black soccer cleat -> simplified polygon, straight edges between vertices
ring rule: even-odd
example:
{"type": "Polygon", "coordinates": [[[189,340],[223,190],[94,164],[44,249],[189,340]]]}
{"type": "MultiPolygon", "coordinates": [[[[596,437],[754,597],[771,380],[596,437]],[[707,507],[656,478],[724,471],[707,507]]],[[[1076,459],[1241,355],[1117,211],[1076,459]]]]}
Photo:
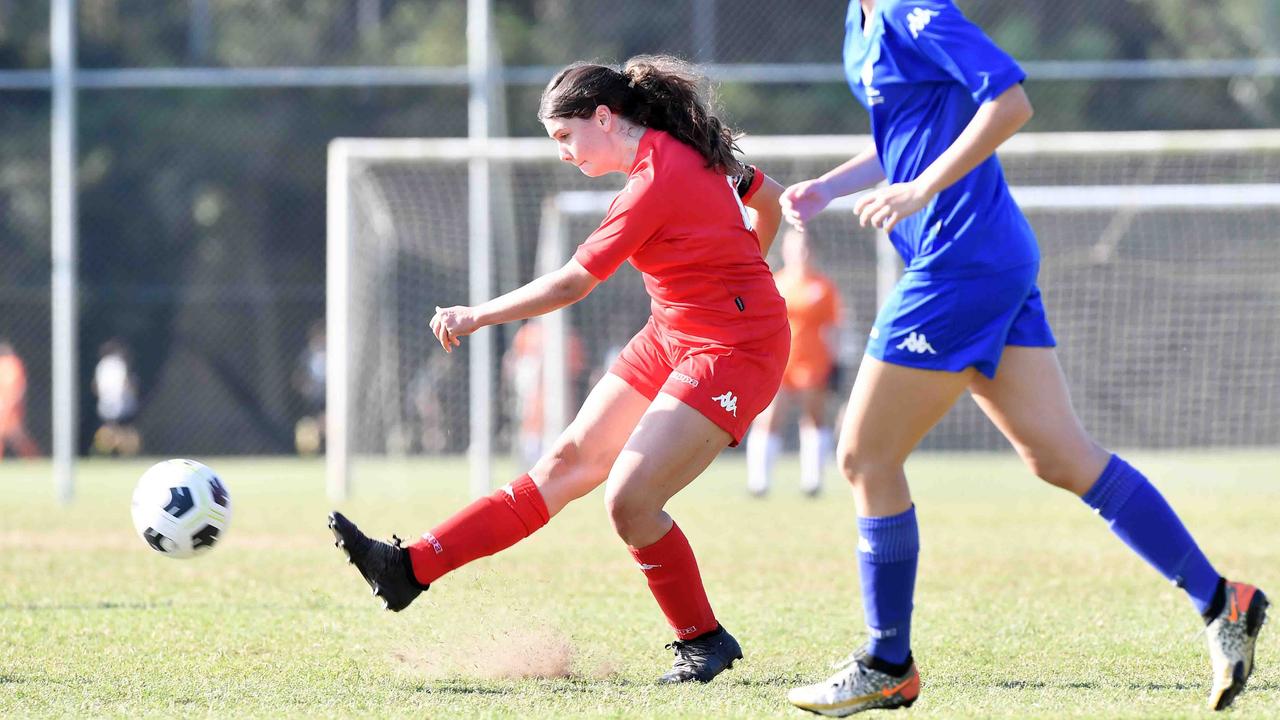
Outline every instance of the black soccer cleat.
{"type": "Polygon", "coordinates": [[[328,524],[335,538],[335,545],[345,553],[349,563],[354,564],[371,588],[374,595],[382,598],[385,609],[398,612],[407,607],[422,592],[430,586],[419,583],[413,575],[408,549],[403,548],[401,539],[394,536],[391,543],[370,538],[360,531],[357,526],[339,512],[333,512],[329,515],[328,524]]]}
{"type": "Polygon", "coordinates": [[[658,683],[669,684],[688,682],[709,682],[723,671],[732,667],[735,660],[743,658],[739,643],[721,626],[714,631],[686,641],[676,640],[664,647],[673,650],[676,658],[671,670],[659,678],[658,683]]]}

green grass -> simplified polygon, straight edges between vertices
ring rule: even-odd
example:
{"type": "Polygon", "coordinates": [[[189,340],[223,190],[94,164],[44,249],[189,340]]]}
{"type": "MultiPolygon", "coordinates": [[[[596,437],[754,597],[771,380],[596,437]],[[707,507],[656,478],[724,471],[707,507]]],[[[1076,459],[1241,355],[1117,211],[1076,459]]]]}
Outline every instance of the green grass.
{"type": "MultiPolygon", "coordinates": [[[[804,717],[785,704],[786,688],[816,679],[863,638],[850,499],[834,482],[817,502],[797,496],[794,466],[784,464],[774,496],[762,502],[745,497],[740,460],[721,459],[669,508],[694,545],[716,613],[741,641],[747,660],[707,687],[658,687],[652,681],[669,663],[666,626],[621,542],[612,535],[598,492],[568,509],[530,540],[445,578],[403,614],[385,613],[331,544],[319,461],[210,459],[232,490],[232,528],[212,554],[185,562],[160,557],[132,532],[128,508],[132,485],[147,463],[89,461],[80,466],[78,499],[68,510],[54,505],[47,464],[0,463],[0,716],[669,717],[804,717]]],[[[921,521],[923,546],[914,623],[914,646],[924,684],[920,703],[895,717],[1207,717],[1208,661],[1196,617],[1185,599],[1131,553],[1079,502],[1032,479],[1011,456],[933,455],[909,465],[921,521]]],[[[1220,571],[1280,590],[1280,455],[1242,451],[1228,454],[1133,454],[1182,515],[1220,571]]],[[[370,467],[345,510],[372,533],[414,536],[465,502],[465,468],[454,460],[370,467]]],[[[1280,634],[1273,629],[1260,641],[1258,670],[1235,708],[1248,717],[1280,717],[1280,634]]]]}

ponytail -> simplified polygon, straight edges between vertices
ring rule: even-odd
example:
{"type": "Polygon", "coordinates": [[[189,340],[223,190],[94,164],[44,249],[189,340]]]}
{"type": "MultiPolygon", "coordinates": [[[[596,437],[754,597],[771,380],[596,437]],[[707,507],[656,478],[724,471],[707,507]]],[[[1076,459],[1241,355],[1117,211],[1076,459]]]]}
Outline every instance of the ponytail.
{"type": "Polygon", "coordinates": [[[708,167],[730,176],[740,176],[745,168],[734,152],[741,152],[735,140],[740,136],[713,114],[710,101],[702,91],[704,79],[691,65],[672,56],[633,56],[620,71],[598,64],[576,63],[564,69],[553,78],[542,94],[538,115],[539,119],[570,117],[588,118],[600,104],[640,126],[664,131],[698,151],[708,167]]]}

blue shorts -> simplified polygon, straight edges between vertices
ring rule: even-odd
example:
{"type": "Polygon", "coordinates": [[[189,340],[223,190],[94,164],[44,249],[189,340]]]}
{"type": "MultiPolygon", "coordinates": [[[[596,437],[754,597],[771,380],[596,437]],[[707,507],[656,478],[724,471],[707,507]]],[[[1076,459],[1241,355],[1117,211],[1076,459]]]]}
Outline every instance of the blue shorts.
{"type": "Polygon", "coordinates": [[[866,353],[884,362],[922,369],[958,372],[972,366],[989,378],[993,378],[1005,345],[1055,347],[1056,341],[1048,323],[1036,281],[1038,262],[990,275],[952,279],[931,278],[920,273],[905,273],[878,314],[867,345],[866,353]]]}

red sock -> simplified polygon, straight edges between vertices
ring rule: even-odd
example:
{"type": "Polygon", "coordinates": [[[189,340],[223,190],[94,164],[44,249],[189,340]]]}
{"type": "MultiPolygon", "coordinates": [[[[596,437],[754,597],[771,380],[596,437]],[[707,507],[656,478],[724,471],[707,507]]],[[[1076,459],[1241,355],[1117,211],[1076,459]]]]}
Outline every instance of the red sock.
{"type": "Polygon", "coordinates": [[[528,475],[524,475],[490,495],[474,501],[408,547],[414,575],[421,584],[429,584],[445,574],[474,560],[499,552],[531,534],[549,521],[549,512],[537,487],[528,475]]]}
{"type": "Polygon", "coordinates": [[[689,639],[715,630],[718,626],[703,586],[695,557],[685,536],[677,525],[673,524],[671,530],[655,543],[644,548],[628,548],[644,573],[650,589],[671,626],[680,640],[689,639]]]}

